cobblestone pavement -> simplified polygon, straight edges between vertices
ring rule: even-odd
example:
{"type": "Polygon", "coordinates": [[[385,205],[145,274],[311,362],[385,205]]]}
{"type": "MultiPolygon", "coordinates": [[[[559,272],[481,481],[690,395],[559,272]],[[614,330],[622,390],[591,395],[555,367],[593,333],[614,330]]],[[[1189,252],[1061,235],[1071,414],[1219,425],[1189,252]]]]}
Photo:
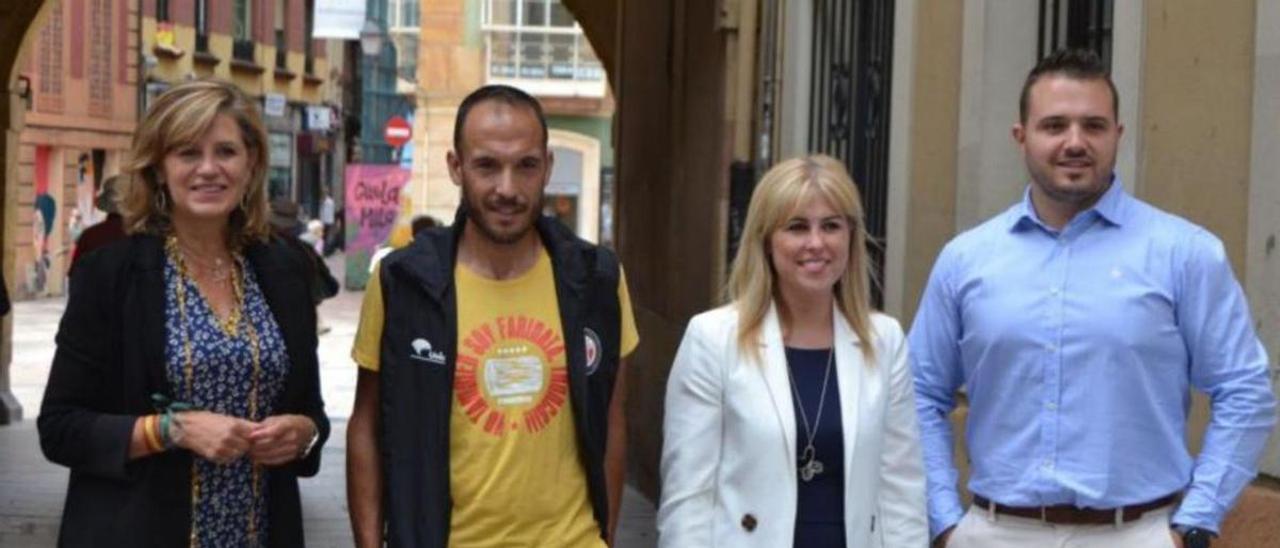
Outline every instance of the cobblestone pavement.
{"type": "MultiPolygon", "coordinates": [[[[23,410],[23,421],[0,428],[0,548],[54,546],[67,482],[67,469],[48,463],[39,452],[35,421],[54,350],[53,338],[66,301],[58,298],[14,303],[11,387],[23,410]]],[[[345,499],[345,424],[354,398],[355,370],[349,356],[363,293],[344,291],[321,305],[321,318],[331,331],[320,337],[319,349],[323,394],[333,425],[333,433],[323,452],[321,474],[300,482],[308,546],[324,548],[352,546],[345,499]]],[[[648,548],[656,545],[653,505],[635,490],[628,488],[624,499],[617,546],[624,548],[648,548]]],[[[342,272],[341,256],[333,256],[328,262],[336,276],[342,272]]]]}

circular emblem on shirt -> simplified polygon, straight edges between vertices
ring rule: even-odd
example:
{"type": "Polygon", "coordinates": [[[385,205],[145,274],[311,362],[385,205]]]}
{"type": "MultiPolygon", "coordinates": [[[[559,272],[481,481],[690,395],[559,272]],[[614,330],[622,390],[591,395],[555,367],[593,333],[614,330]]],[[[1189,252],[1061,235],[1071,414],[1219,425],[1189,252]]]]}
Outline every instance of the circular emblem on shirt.
{"type": "Polygon", "coordinates": [[[591,328],[584,328],[584,333],[585,343],[584,347],[586,368],[587,375],[593,375],[601,363],[602,355],[602,345],[600,337],[591,328]]]}
{"type": "Polygon", "coordinates": [[[462,337],[455,380],[455,395],[464,413],[471,422],[490,434],[500,436],[513,432],[537,433],[544,429],[559,412],[568,399],[567,374],[562,362],[564,345],[553,327],[537,319],[521,315],[499,317],[481,324],[462,337]]]}

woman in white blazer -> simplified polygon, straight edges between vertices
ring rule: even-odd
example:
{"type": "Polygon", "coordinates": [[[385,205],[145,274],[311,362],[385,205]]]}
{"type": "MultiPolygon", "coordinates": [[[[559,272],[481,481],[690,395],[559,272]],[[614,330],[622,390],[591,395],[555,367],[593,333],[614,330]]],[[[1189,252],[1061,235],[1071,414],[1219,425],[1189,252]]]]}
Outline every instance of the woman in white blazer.
{"type": "Polygon", "coordinates": [[[663,548],[742,547],[924,547],[928,545],[923,468],[904,336],[896,320],[871,310],[865,228],[858,190],[839,160],[817,155],[784,161],[769,171],[755,189],[728,287],[729,305],[693,317],[675,358],[666,392],[661,504],[658,514],[659,544],[663,548]]]}

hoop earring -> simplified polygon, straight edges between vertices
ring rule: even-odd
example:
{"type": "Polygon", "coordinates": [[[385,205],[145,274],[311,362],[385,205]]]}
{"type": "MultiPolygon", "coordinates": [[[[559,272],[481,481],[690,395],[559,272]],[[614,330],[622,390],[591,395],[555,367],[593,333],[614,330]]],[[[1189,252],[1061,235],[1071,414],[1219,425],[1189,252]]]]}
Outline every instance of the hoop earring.
{"type": "Polygon", "coordinates": [[[160,212],[166,212],[168,207],[166,192],[163,185],[159,185],[157,189],[156,204],[157,210],[160,212]]]}
{"type": "Polygon", "coordinates": [[[247,214],[249,205],[249,199],[251,192],[250,190],[246,189],[246,192],[243,194],[239,204],[242,211],[247,214]]]}

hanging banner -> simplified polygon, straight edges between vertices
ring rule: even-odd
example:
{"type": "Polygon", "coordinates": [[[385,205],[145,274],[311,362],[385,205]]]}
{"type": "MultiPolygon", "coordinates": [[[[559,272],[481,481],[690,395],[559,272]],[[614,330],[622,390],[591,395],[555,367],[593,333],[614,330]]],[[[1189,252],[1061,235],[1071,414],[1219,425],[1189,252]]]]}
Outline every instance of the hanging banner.
{"type": "Polygon", "coordinates": [[[406,186],[410,179],[410,171],[394,165],[348,164],[345,173],[345,183],[346,193],[344,205],[346,268],[346,285],[348,289],[361,289],[367,283],[369,260],[375,250],[385,244],[401,212],[406,186]]]}
{"type": "Polygon", "coordinates": [[[316,0],[314,11],[314,24],[313,39],[331,38],[335,39],[354,40],[359,39],[359,33],[366,18],[366,0],[316,0]]]}

